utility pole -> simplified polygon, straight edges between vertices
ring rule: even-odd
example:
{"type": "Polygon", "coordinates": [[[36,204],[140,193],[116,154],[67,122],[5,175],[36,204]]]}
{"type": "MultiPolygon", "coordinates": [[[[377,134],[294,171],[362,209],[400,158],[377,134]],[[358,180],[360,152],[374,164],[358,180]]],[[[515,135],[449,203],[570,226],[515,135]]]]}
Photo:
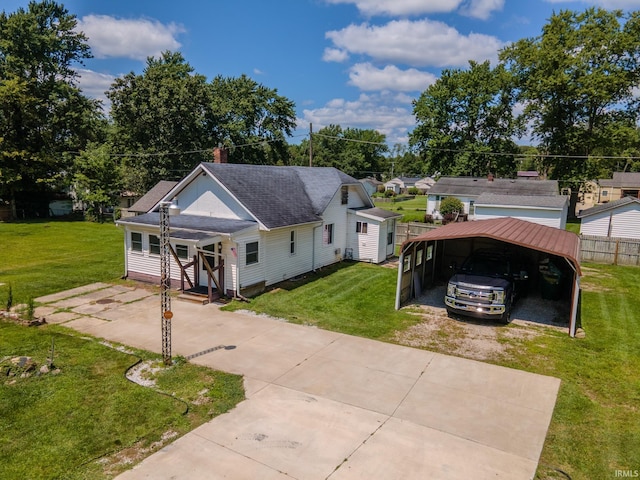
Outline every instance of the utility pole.
{"type": "Polygon", "coordinates": [[[310,123],[309,128],[309,166],[312,167],[313,165],[313,155],[312,136],[313,133],[312,128],[312,123],[310,123]]]}

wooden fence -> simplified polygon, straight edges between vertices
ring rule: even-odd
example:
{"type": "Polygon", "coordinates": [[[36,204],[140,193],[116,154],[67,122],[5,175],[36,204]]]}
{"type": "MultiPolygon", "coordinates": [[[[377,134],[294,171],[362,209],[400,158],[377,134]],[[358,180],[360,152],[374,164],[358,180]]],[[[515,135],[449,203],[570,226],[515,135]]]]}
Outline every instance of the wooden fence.
{"type": "MultiPolygon", "coordinates": [[[[640,239],[611,238],[596,236],[585,236],[584,234],[581,238],[581,261],[619,265],[636,265],[640,266],[640,239]]],[[[396,226],[396,244],[400,245],[407,240],[418,236],[424,233],[440,226],[440,225],[417,223],[398,223],[396,226]]]]}
{"type": "Polygon", "coordinates": [[[414,238],[422,234],[439,227],[440,225],[421,223],[396,223],[396,245],[402,245],[406,240],[414,238]]]}
{"type": "Polygon", "coordinates": [[[581,261],[586,261],[618,265],[640,265],[640,239],[613,238],[594,236],[587,236],[583,235],[581,238],[581,261]]]}

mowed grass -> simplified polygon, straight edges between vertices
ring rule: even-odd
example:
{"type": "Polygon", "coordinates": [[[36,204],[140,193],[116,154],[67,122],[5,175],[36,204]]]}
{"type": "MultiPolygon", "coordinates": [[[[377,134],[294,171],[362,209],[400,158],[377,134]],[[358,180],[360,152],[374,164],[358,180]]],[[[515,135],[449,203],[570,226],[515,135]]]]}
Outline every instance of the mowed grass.
{"type": "MultiPolygon", "coordinates": [[[[541,458],[537,478],[541,480],[565,478],[557,469],[568,473],[573,480],[614,478],[616,470],[640,470],[640,327],[640,316],[636,309],[640,302],[640,268],[589,264],[584,266],[582,312],[582,324],[586,332],[586,339],[570,338],[566,332],[539,327],[541,334],[530,338],[503,340],[512,343],[507,356],[496,362],[505,366],[560,378],[562,382],[553,417],[541,458]]],[[[391,340],[395,331],[404,329],[421,320],[417,316],[394,310],[397,270],[366,264],[340,264],[310,276],[301,282],[287,282],[247,303],[233,302],[229,308],[245,309],[331,330],[381,340],[391,340]]]]}
{"type": "Polygon", "coordinates": [[[127,380],[124,372],[140,358],[160,364],[161,358],[143,351],[132,355],[108,347],[93,339],[70,334],[57,326],[26,327],[0,320],[0,446],[0,478],[10,480],[63,478],[68,479],[109,478],[132,465],[122,461],[126,455],[138,461],[160,447],[169,439],[182,435],[219,414],[228,411],[244,398],[242,378],[197,366],[181,361],[157,374],[157,388],[142,387],[127,380]],[[31,357],[38,367],[47,363],[54,341],[54,364],[61,372],[24,377],[9,359],[21,356],[31,357]],[[173,396],[162,394],[158,391],[170,392],[173,396]]]}
{"type": "Polygon", "coordinates": [[[282,282],[277,288],[252,299],[250,303],[234,302],[223,308],[233,310],[248,308],[256,312],[286,319],[294,323],[310,325],[343,333],[376,339],[385,339],[397,330],[401,330],[416,323],[417,317],[408,313],[395,311],[394,294],[398,270],[364,263],[344,262],[327,267],[315,273],[308,274],[304,280],[282,282]]]}
{"type": "Polygon", "coordinates": [[[79,221],[55,221],[0,223],[0,284],[0,307],[5,305],[9,283],[12,289],[15,304],[27,301],[29,297],[33,298],[98,281],[110,281],[118,278],[124,274],[123,240],[123,231],[113,224],[108,223],[102,224],[79,221]]]}
{"type": "Polygon", "coordinates": [[[398,213],[403,215],[403,218],[399,220],[404,223],[413,222],[424,222],[425,220],[427,196],[422,195],[418,195],[412,199],[404,201],[390,202],[384,202],[373,200],[376,207],[398,213]]]}

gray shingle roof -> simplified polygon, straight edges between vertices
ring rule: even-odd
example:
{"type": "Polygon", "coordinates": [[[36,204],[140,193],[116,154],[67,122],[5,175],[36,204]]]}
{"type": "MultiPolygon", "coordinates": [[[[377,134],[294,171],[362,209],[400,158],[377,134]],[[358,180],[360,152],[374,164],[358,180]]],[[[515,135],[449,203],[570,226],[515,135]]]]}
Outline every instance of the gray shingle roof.
{"type": "Polygon", "coordinates": [[[381,219],[398,218],[402,217],[402,215],[395,212],[390,211],[375,207],[371,208],[367,207],[361,207],[363,208],[351,209],[353,211],[381,219]]]}
{"type": "Polygon", "coordinates": [[[561,209],[568,203],[568,197],[559,195],[505,195],[488,193],[484,193],[475,200],[475,206],[484,205],[515,206],[522,206],[546,208],[554,208],[561,209]]]}
{"type": "Polygon", "coordinates": [[[266,228],[272,228],[321,221],[321,215],[342,185],[360,185],[357,180],[334,168],[326,167],[290,167],[236,164],[225,164],[203,163],[202,166],[233,194],[266,228]]]}
{"type": "Polygon", "coordinates": [[[165,180],[159,182],[128,209],[129,211],[141,213],[147,213],[179,182],[171,181],[163,181],[165,180]]]}
{"type": "Polygon", "coordinates": [[[640,187],[640,172],[613,172],[613,182],[615,186],[622,187],[640,187]]]}
{"type": "Polygon", "coordinates": [[[597,205],[591,208],[587,209],[583,211],[578,214],[578,218],[582,218],[609,210],[617,208],[626,205],[634,203],[640,204],[640,199],[632,197],[623,197],[623,198],[610,202],[603,204],[597,205]]]}
{"type": "MultiPolygon", "coordinates": [[[[177,238],[194,239],[198,240],[204,238],[217,234],[228,234],[233,233],[257,226],[256,222],[244,220],[227,219],[204,216],[192,215],[177,215],[170,217],[170,236],[177,238]]],[[[117,224],[159,226],[160,217],[158,212],[151,212],[138,216],[125,218],[118,220],[117,224]]]]}
{"type": "Polygon", "coordinates": [[[480,178],[472,177],[441,177],[429,190],[429,195],[474,196],[478,196],[484,193],[491,193],[507,195],[558,195],[558,183],[554,180],[534,180],[495,178],[492,182],[484,177],[480,178]]]}

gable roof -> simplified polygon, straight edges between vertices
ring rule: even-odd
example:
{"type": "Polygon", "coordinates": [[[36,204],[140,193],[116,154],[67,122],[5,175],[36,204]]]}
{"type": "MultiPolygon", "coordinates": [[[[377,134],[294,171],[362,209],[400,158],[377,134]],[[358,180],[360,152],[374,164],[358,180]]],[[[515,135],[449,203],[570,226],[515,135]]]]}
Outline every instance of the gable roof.
{"type": "Polygon", "coordinates": [[[507,195],[488,193],[483,193],[475,200],[475,206],[487,205],[502,206],[515,206],[545,208],[562,210],[568,202],[568,197],[559,195],[507,195]]]}
{"type": "Polygon", "coordinates": [[[495,178],[491,181],[484,177],[479,178],[475,177],[442,177],[429,189],[429,195],[472,196],[477,196],[483,193],[493,193],[507,195],[558,195],[558,182],[555,180],[539,180],[535,181],[519,179],[495,178]]]}
{"type": "Polygon", "coordinates": [[[422,241],[455,239],[473,237],[484,237],[506,242],[566,258],[572,263],[580,276],[580,238],[575,234],[568,231],[510,217],[502,217],[495,219],[449,223],[404,242],[402,249],[408,244],[422,241]]]}
{"type": "Polygon", "coordinates": [[[627,205],[635,203],[640,204],[640,199],[632,197],[623,197],[623,198],[610,202],[594,206],[581,212],[577,216],[578,218],[582,218],[586,217],[606,211],[611,210],[627,205]]]}
{"type": "Polygon", "coordinates": [[[130,207],[127,209],[130,211],[140,213],[146,213],[153,209],[154,206],[159,202],[176,186],[178,182],[172,181],[165,181],[163,180],[158,183],[130,207]]]}
{"type": "Polygon", "coordinates": [[[636,187],[640,186],[640,172],[613,172],[613,180],[614,186],[625,187],[636,187]]]}
{"type": "Polygon", "coordinates": [[[337,192],[343,185],[356,185],[363,188],[357,180],[332,167],[297,167],[218,163],[201,163],[201,167],[216,179],[260,222],[267,228],[273,228],[322,221],[321,215],[337,192]]]}

